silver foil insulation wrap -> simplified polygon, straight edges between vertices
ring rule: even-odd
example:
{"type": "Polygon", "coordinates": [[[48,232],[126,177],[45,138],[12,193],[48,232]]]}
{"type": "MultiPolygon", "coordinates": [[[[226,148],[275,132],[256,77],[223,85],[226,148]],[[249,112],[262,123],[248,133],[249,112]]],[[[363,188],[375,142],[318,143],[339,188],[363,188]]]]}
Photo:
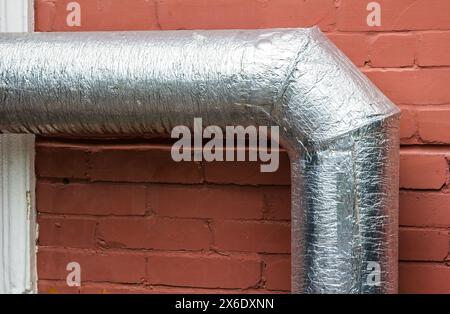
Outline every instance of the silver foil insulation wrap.
{"type": "Polygon", "coordinates": [[[288,150],[291,163],[292,189],[292,293],[393,293],[397,291],[398,139],[399,111],[317,28],[297,29],[188,31],[0,34],[0,131],[60,136],[140,136],[170,134],[172,128],[179,125],[192,126],[193,119],[201,116],[204,125],[231,126],[279,126],[282,145],[288,150]]]}

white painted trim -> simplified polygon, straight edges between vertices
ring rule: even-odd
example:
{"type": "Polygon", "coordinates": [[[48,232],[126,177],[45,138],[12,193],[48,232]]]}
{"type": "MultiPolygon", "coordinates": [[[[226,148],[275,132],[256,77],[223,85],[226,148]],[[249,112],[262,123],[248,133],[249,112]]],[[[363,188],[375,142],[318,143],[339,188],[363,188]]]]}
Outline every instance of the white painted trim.
{"type": "Polygon", "coordinates": [[[33,31],[34,25],[34,12],[33,0],[0,0],[0,32],[29,32],[33,31]]]}
{"type": "Polygon", "coordinates": [[[8,134],[2,134],[0,138],[0,195],[1,199],[0,208],[0,227],[1,231],[0,238],[0,293],[29,293],[35,291],[35,236],[34,183],[34,136],[30,135],[8,134]]]}
{"type": "MultiPolygon", "coordinates": [[[[37,237],[34,200],[35,180],[34,163],[35,141],[34,135],[0,134],[0,293],[31,293],[36,292],[36,273],[35,252],[36,248],[35,243],[37,237]]],[[[0,32],[28,32],[34,29],[34,8],[32,0],[0,0],[0,32]]]]}

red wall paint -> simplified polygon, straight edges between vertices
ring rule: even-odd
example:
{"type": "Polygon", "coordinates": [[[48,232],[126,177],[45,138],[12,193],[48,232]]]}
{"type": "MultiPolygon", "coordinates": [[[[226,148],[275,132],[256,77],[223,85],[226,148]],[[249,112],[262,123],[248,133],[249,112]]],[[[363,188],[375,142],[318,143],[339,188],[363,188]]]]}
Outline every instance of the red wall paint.
{"type": "Polygon", "coordinates": [[[40,227],[38,262],[39,288],[40,292],[158,292],[225,292],[250,292],[261,293],[269,291],[288,292],[290,288],[290,208],[289,163],[285,152],[282,157],[282,165],[276,173],[260,173],[258,163],[209,163],[191,162],[177,163],[171,160],[169,145],[153,145],[144,141],[132,144],[114,141],[110,142],[95,141],[89,144],[78,142],[57,142],[40,139],[36,154],[38,223],[40,227]],[[74,260],[82,266],[82,288],[68,288],[65,284],[66,264],[74,260]]]}
{"type": "MultiPolygon", "coordinates": [[[[217,291],[231,289],[238,291],[287,291],[289,287],[289,239],[285,233],[290,218],[288,195],[289,174],[287,156],[282,162],[281,175],[262,176],[257,172],[258,166],[252,163],[191,165],[173,164],[165,148],[149,143],[116,143],[113,150],[102,150],[102,142],[86,145],[69,141],[64,143],[40,142],[37,151],[38,190],[37,197],[41,226],[38,264],[40,292],[74,292],[62,282],[65,267],[64,260],[75,253],[89,265],[93,277],[81,288],[81,292],[217,291]],[[148,265],[178,265],[177,258],[200,265],[210,272],[217,267],[239,274],[245,267],[235,261],[244,261],[247,276],[230,283],[228,278],[211,277],[211,282],[201,282],[194,274],[190,277],[172,278],[170,272],[152,275],[148,265]],[[118,270],[132,254],[136,272],[131,274],[98,270],[99,262],[83,249],[100,250],[104,255],[113,254],[118,270]],[[175,233],[172,239],[131,239],[128,230],[146,230],[150,226],[175,233]],[[265,247],[258,243],[265,232],[274,232],[277,236],[265,247]],[[151,254],[131,251],[143,245],[151,254]],[[69,185],[61,184],[63,178],[75,178],[69,185]],[[173,202],[178,198],[184,200],[183,209],[173,202]],[[227,259],[216,254],[216,250],[228,252],[227,259]],[[207,206],[211,199],[219,200],[214,208],[207,206]],[[123,236],[107,231],[115,229],[122,230],[123,236]],[[159,212],[153,212],[151,204],[158,204],[159,212]],[[233,189],[235,184],[245,185],[245,189],[233,189]],[[189,233],[190,237],[182,237],[179,230],[189,233]],[[101,230],[112,239],[102,239],[101,230]],[[246,203],[239,195],[245,190],[246,203]],[[207,227],[197,221],[209,221],[207,227]],[[261,271],[256,275],[257,264],[261,271]],[[166,284],[173,288],[161,288],[166,284]],[[197,190],[193,184],[200,184],[197,190]]],[[[331,40],[389,97],[402,109],[401,127],[400,224],[400,292],[450,292],[449,241],[450,215],[449,167],[450,153],[450,31],[450,2],[446,0],[378,0],[382,8],[382,26],[374,28],[366,25],[368,1],[354,0],[183,0],[78,0],[81,7],[81,27],[66,26],[67,0],[36,0],[36,31],[140,30],[291,27],[305,27],[318,24],[331,40]]]]}

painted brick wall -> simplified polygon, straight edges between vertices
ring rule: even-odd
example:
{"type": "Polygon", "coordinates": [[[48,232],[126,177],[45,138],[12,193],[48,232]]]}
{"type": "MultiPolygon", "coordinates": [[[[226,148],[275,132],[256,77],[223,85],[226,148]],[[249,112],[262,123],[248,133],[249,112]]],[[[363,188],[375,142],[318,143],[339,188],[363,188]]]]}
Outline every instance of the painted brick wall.
{"type": "MultiPolygon", "coordinates": [[[[282,173],[266,177],[257,173],[257,165],[224,163],[195,165],[172,164],[166,147],[146,142],[84,142],[44,140],[37,144],[38,191],[37,196],[40,226],[38,265],[41,292],[65,292],[69,290],[64,283],[68,258],[83,261],[85,283],[80,292],[151,291],[257,291],[289,291],[289,175],[287,159],[283,163],[282,173]],[[180,274],[186,265],[191,265],[189,272],[180,274]]],[[[379,0],[381,10],[381,27],[369,27],[366,22],[368,0],[78,0],[81,7],[81,26],[69,27],[66,23],[68,0],[36,0],[36,31],[131,30],[302,27],[318,24],[331,40],[402,109],[401,133],[400,218],[400,292],[450,292],[449,240],[450,218],[449,165],[450,155],[450,0],[379,0]]]]}
{"type": "Polygon", "coordinates": [[[36,164],[38,177],[37,192],[38,222],[40,227],[38,262],[39,290],[43,292],[169,292],[220,292],[228,289],[238,292],[285,292],[290,290],[290,174],[288,158],[284,151],[281,157],[282,165],[276,173],[260,173],[258,163],[209,163],[189,162],[177,163],[171,160],[170,145],[157,145],[142,141],[134,143],[115,141],[90,143],[41,140],[37,144],[36,164]],[[80,289],[67,287],[65,281],[67,274],[66,265],[74,260],[81,265],[83,283],[80,289]]]}

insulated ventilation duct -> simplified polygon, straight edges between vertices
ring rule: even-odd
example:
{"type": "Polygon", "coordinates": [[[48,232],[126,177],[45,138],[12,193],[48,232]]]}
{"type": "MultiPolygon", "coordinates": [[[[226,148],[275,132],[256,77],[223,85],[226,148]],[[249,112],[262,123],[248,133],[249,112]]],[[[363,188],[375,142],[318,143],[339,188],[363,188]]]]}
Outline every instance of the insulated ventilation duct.
{"type": "Polygon", "coordinates": [[[194,118],[201,117],[204,125],[279,126],[282,147],[287,148],[291,162],[292,198],[292,293],[393,293],[397,291],[398,140],[399,110],[316,28],[306,29],[125,32],[0,34],[0,131],[5,132],[56,135],[99,136],[168,134],[175,125],[191,126],[194,118]]]}

